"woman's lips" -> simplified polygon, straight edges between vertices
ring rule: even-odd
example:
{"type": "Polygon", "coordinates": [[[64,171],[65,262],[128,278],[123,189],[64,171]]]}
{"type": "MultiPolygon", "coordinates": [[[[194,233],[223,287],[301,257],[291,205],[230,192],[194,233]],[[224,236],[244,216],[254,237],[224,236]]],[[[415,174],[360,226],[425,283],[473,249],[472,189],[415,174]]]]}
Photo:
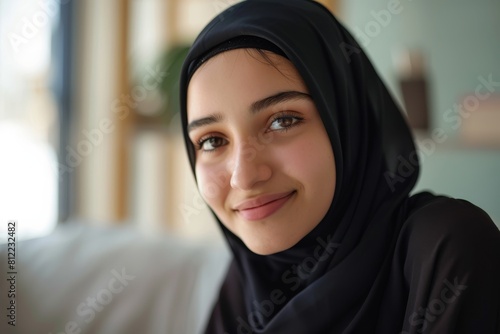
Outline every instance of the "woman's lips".
{"type": "Polygon", "coordinates": [[[234,209],[240,215],[245,219],[250,221],[254,221],[264,219],[268,217],[274,213],[282,207],[295,193],[295,190],[290,192],[275,194],[260,196],[259,197],[247,200],[237,205],[234,209]]]}

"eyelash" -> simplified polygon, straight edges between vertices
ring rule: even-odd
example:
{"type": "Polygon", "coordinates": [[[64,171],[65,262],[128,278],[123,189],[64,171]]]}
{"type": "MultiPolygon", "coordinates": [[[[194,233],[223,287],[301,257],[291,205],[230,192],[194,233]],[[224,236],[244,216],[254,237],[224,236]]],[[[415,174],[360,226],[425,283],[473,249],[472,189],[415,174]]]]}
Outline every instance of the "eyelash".
{"type": "MultiPolygon", "coordinates": [[[[298,125],[300,125],[304,118],[298,116],[293,113],[283,111],[273,116],[273,117],[268,128],[269,129],[273,123],[279,120],[286,120],[290,119],[295,120],[295,122],[281,129],[269,130],[272,131],[285,132],[298,125]]],[[[208,135],[200,138],[195,144],[195,149],[201,151],[205,153],[211,153],[215,151],[223,145],[218,146],[213,149],[209,150],[203,150],[203,146],[206,141],[213,139],[219,139],[226,140],[221,137],[213,135],[208,135]]]]}
{"type": "Polygon", "coordinates": [[[276,120],[292,119],[296,121],[290,125],[285,127],[282,129],[277,129],[271,131],[274,131],[285,132],[292,128],[293,127],[299,125],[305,119],[301,117],[300,117],[293,113],[285,112],[287,111],[283,111],[273,116],[270,127],[276,120]]]}
{"type": "Polygon", "coordinates": [[[203,150],[203,146],[206,141],[213,139],[219,139],[226,140],[221,137],[213,135],[209,135],[207,136],[201,137],[195,144],[195,149],[201,151],[205,153],[210,153],[216,151],[220,146],[217,147],[211,150],[203,150]]]}

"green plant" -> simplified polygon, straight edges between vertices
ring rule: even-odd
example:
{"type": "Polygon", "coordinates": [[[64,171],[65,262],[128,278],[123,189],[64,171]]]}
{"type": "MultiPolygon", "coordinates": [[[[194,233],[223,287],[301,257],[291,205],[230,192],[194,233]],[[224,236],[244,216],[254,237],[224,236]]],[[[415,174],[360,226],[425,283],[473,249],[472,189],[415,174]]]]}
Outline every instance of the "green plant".
{"type": "Polygon", "coordinates": [[[165,102],[162,108],[161,116],[167,125],[169,125],[173,117],[180,112],[179,89],[179,84],[181,71],[184,60],[189,50],[190,45],[184,44],[177,44],[179,45],[174,45],[167,49],[163,56],[159,59],[159,64],[161,68],[165,69],[167,73],[166,77],[162,81],[159,87],[160,92],[165,102]]]}

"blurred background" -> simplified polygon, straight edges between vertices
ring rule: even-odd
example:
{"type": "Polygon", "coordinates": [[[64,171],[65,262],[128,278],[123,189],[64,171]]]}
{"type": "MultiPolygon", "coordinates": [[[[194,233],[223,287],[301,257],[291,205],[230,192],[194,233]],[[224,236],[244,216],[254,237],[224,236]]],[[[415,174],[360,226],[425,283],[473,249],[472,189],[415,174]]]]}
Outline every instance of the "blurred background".
{"type": "MultiPolygon", "coordinates": [[[[0,0],[0,221],[18,220],[18,237],[25,239],[48,234],[57,226],[76,220],[92,225],[133,227],[149,233],[164,233],[190,239],[219,240],[219,232],[196,190],[179,129],[177,72],[190,43],[209,20],[236,1],[230,0],[26,0],[20,1],[0,0]]],[[[379,0],[325,0],[321,2],[333,11],[364,47],[392,93],[407,113],[418,142],[422,169],[417,191],[431,189],[439,193],[467,199],[484,209],[500,224],[500,2],[488,0],[465,1],[379,0]]]]}

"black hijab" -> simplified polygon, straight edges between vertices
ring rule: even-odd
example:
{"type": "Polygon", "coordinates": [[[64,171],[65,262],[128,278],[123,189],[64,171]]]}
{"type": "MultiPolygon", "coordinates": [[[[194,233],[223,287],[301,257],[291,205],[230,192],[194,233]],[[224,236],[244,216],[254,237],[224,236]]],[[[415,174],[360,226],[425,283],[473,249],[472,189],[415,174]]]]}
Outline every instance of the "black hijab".
{"type": "Polygon", "coordinates": [[[408,197],[418,178],[419,164],[412,136],[400,111],[359,45],[327,9],[312,0],[247,0],[230,7],[208,24],[195,41],[186,59],[181,76],[181,96],[182,124],[190,161],[194,171],[195,159],[194,150],[187,133],[187,89],[191,76],[203,61],[225,50],[240,47],[255,47],[273,51],[288,58],[299,71],[317,107],[329,137],[335,157],[337,178],[334,199],[327,213],[318,226],[293,247],[280,253],[264,256],[252,253],[240,239],[219,223],[228,241],[234,257],[207,327],[208,333],[398,333],[404,328],[414,331],[423,328],[404,320],[413,314],[408,300],[420,300],[418,293],[411,297],[408,279],[404,274],[408,240],[400,241],[415,210],[437,200],[429,193],[408,197]]]}

